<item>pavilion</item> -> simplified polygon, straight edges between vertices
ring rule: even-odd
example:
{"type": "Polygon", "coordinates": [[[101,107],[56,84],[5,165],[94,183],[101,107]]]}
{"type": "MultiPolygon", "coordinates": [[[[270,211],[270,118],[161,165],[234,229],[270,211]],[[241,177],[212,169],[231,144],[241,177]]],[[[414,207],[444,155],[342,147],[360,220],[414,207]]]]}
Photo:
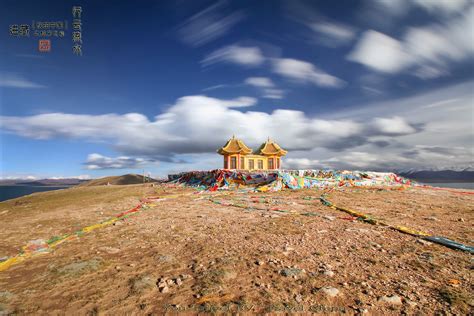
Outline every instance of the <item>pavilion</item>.
{"type": "Polygon", "coordinates": [[[238,139],[233,136],[225,145],[217,150],[218,153],[224,156],[224,169],[253,170],[273,170],[281,168],[281,158],[287,154],[287,151],[282,149],[278,144],[270,139],[270,138],[255,151],[248,147],[242,140],[238,139]]]}

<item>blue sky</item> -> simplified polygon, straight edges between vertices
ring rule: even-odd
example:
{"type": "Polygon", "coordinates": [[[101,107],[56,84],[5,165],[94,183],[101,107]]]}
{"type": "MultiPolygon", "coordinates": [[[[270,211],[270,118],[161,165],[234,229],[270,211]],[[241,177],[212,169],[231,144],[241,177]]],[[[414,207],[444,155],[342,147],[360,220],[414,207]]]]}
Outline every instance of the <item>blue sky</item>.
{"type": "Polygon", "coordinates": [[[83,175],[94,177],[146,170],[153,175],[162,176],[170,172],[221,167],[222,161],[214,151],[234,134],[254,148],[270,137],[290,151],[283,163],[285,168],[334,168],[391,170],[415,168],[464,168],[473,164],[474,2],[467,0],[441,0],[277,1],[120,1],[6,1],[0,2],[0,113],[1,177],[67,177],[83,175]],[[72,5],[82,5],[83,56],[73,55],[70,27],[63,38],[51,37],[52,49],[49,53],[38,52],[38,37],[13,37],[8,32],[11,24],[30,24],[34,21],[72,21],[72,5]]]}

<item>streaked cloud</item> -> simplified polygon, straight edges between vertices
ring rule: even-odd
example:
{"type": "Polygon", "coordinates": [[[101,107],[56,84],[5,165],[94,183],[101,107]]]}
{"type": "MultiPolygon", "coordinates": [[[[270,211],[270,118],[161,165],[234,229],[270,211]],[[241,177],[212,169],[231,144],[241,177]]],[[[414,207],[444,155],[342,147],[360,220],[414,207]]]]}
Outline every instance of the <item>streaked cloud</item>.
{"type": "Polygon", "coordinates": [[[195,47],[203,45],[223,36],[229,32],[232,27],[242,20],[245,16],[243,11],[239,11],[229,12],[227,5],[227,1],[220,1],[195,14],[185,21],[178,29],[178,33],[182,41],[187,44],[195,47]]]}
{"type": "Polygon", "coordinates": [[[326,87],[337,88],[342,87],[346,82],[319,69],[314,65],[308,62],[296,59],[286,58],[276,58],[272,60],[273,66],[272,71],[288,79],[298,82],[305,83],[310,83],[322,87],[326,87]]]}
{"type": "Polygon", "coordinates": [[[399,0],[395,1],[391,0],[370,0],[368,4],[374,6],[386,15],[398,15],[398,16],[406,14],[411,10],[416,9],[421,9],[436,15],[451,14],[460,12],[470,3],[469,0],[399,0]]]}
{"type": "Polygon", "coordinates": [[[350,43],[354,38],[356,34],[356,28],[347,24],[337,21],[335,21],[322,14],[311,1],[306,1],[294,0],[285,2],[285,13],[290,20],[305,26],[306,29],[301,34],[302,38],[306,41],[314,44],[321,45],[333,48],[350,43]]]}
{"type": "Polygon", "coordinates": [[[230,45],[219,49],[211,53],[204,58],[201,62],[202,66],[207,66],[216,63],[223,62],[252,67],[258,66],[264,63],[265,59],[259,47],[254,47],[235,45],[230,45]]]}
{"type": "Polygon", "coordinates": [[[0,87],[12,88],[27,89],[31,89],[46,88],[46,86],[33,82],[17,74],[11,73],[3,73],[1,74],[0,75],[0,87]]]}
{"type": "Polygon", "coordinates": [[[356,36],[354,28],[348,26],[340,23],[331,22],[327,21],[317,22],[309,23],[308,26],[313,31],[318,34],[320,42],[329,46],[338,46],[349,42],[356,36]]]}
{"type": "Polygon", "coordinates": [[[246,84],[261,88],[273,88],[274,86],[274,84],[270,78],[264,77],[249,77],[244,81],[246,84]]]}
{"type": "Polygon", "coordinates": [[[215,85],[208,87],[207,87],[201,90],[202,91],[204,92],[209,91],[225,88],[230,86],[226,84],[217,84],[219,85],[215,85]]]}
{"type": "Polygon", "coordinates": [[[400,41],[387,35],[370,29],[364,33],[355,47],[347,57],[348,60],[356,62],[376,71],[388,73],[398,73],[408,69],[415,75],[423,79],[429,79],[448,74],[449,64],[466,60],[474,56],[474,18],[474,4],[466,12],[450,19],[444,24],[436,23],[421,27],[410,27],[400,41]]]}
{"type": "Polygon", "coordinates": [[[285,92],[282,90],[277,88],[271,79],[266,77],[249,77],[243,82],[246,84],[255,87],[260,91],[263,98],[274,99],[282,99],[284,96],[285,92]]]}
{"type": "Polygon", "coordinates": [[[281,89],[278,89],[272,88],[270,89],[263,89],[263,92],[262,96],[263,98],[272,99],[283,99],[285,95],[285,91],[281,89]]]}

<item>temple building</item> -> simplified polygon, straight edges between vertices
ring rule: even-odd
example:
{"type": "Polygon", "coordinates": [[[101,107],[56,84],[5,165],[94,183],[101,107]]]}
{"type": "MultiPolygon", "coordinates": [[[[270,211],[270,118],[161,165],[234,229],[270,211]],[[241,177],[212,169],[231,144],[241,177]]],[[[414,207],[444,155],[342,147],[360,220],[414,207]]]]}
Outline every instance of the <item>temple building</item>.
{"type": "Polygon", "coordinates": [[[224,156],[224,169],[255,170],[272,170],[281,168],[281,158],[287,154],[287,151],[283,150],[278,144],[269,139],[264,143],[255,151],[248,147],[242,140],[238,139],[233,136],[225,145],[216,151],[220,154],[224,156]]]}

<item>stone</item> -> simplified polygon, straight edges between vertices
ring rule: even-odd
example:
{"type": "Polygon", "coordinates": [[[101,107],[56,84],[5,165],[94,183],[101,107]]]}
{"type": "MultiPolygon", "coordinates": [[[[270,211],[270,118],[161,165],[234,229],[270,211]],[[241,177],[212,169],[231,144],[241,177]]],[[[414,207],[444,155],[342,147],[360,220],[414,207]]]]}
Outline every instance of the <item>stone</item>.
{"type": "Polygon", "coordinates": [[[181,274],[180,277],[183,281],[184,280],[191,278],[191,275],[185,274],[181,274]]]}
{"type": "Polygon", "coordinates": [[[379,302],[390,303],[388,304],[396,305],[400,305],[402,304],[402,300],[400,296],[396,295],[393,295],[389,296],[383,296],[378,299],[379,302]]]}
{"type": "Polygon", "coordinates": [[[295,294],[295,300],[296,302],[301,303],[303,299],[302,295],[301,294],[297,294],[296,296],[295,294]]]}
{"type": "Polygon", "coordinates": [[[328,286],[324,286],[326,287],[323,287],[319,290],[321,291],[327,296],[331,297],[335,297],[339,295],[339,290],[336,288],[328,286]]]}
{"type": "Polygon", "coordinates": [[[280,271],[280,274],[286,277],[289,277],[296,276],[302,273],[302,270],[297,268],[285,268],[280,271]]]}
{"type": "Polygon", "coordinates": [[[167,286],[163,286],[165,287],[162,287],[159,289],[161,293],[168,293],[169,292],[169,288],[167,286]]]}
{"type": "Polygon", "coordinates": [[[335,219],[335,217],[333,216],[332,216],[327,215],[323,216],[323,218],[330,221],[334,221],[335,219]]]}
{"type": "Polygon", "coordinates": [[[417,306],[417,303],[411,300],[405,300],[405,301],[409,307],[413,307],[412,308],[417,306]]]}
{"type": "Polygon", "coordinates": [[[363,292],[361,293],[368,295],[372,295],[373,293],[371,290],[365,289],[361,291],[363,292]]]}
{"type": "Polygon", "coordinates": [[[329,277],[333,277],[335,274],[334,272],[330,270],[327,270],[323,272],[324,275],[329,277]]]}
{"type": "Polygon", "coordinates": [[[176,286],[177,285],[179,286],[183,284],[183,280],[182,282],[181,277],[180,279],[179,277],[175,279],[176,286]]]}
{"type": "Polygon", "coordinates": [[[257,260],[255,263],[260,266],[263,265],[264,265],[264,261],[260,260],[257,260]]]}

